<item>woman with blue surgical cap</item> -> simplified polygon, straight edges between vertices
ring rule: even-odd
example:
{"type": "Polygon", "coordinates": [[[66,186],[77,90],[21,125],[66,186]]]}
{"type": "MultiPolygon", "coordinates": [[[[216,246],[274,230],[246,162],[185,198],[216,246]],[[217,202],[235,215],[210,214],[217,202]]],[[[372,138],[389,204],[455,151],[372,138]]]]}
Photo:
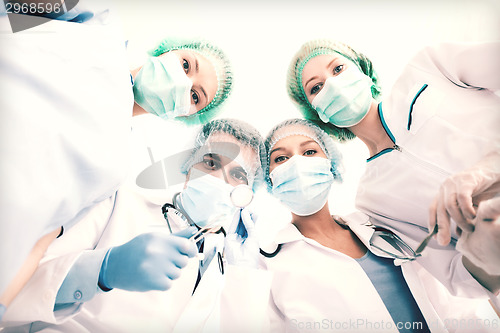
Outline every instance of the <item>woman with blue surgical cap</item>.
{"type": "MultiPolygon", "coordinates": [[[[358,137],[368,148],[370,155],[364,175],[360,181],[356,201],[357,208],[390,227],[411,237],[416,241],[424,239],[431,229],[436,231],[439,245],[444,246],[451,242],[452,247],[468,238],[459,239],[461,233],[472,233],[475,224],[488,223],[500,217],[479,202],[499,195],[500,173],[500,133],[498,129],[500,122],[500,99],[494,92],[500,89],[500,76],[490,74],[499,72],[500,43],[455,44],[445,43],[423,49],[407,65],[388,96],[380,103],[380,88],[377,75],[370,60],[365,56],[342,43],[329,40],[313,40],[303,45],[290,64],[287,82],[288,93],[304,116],[341,141],[349,140],[358,137]],[[474,220],[481,210],[491,212],[487,220],[474,220]],[[451,230],[451,219],[460,230],[451,230]]],[[[489,252],[481,249],[482,260],[471,262],[471,252],[466,256],[459,254],[450,267],[435,264],[428,267],[455,294],[476,297],[494,297],[491,293],[500,290],[500,278],[494,259],[499,255],[497,246],[489,246],[489,252]]],[[[489,237],[482,240],[490,245],[498,243],[498,237],[492,232],[489,237]]],[[[432,239],[430,247],[438,245],[432,239]]],[[[462,247],[473,248],[480,244],[462,247]]]]}
{"type": "Polygon", "coordinates": [[[332,215],[328,203],[328,197],[332,184],[341,181],[341,157],[332,139],[322,130],[310,121],[299,119],[291,119],[275,126],[265,140],[266,153],[262,161],[264,176],[270,193],[292,212],[292,222],[278,233],[273,244],[262,248],[262,265],[274,274],[270,300],[271,332],[285,332],[331,330],[354,331],[415,332],[442,331],[444,327],[417,276],[425,273],[416,260],[415,254],[403,240],[387,229],[373,225],[367,216],[358,212],[342,218],[332,215]]]}
{"type": "Polygon", "coordinates": [[[205,124],[196,137],[192,150],[178,166],[186,176],[186,182],[179,193],[173,188],[163,192],[162,201],[155,191],[136,191],[135,187],[123,187],[118,190],[115,199],[97,206],[88,217],[66,232],[65,237],[57,239],[49,248],[34,276],[7,310],[2,325],[6,326],[2,332],[45,329],[55,332],[135,332],[143,330],[154,332],[179,332],[260,331],[267,324],[265,312],[269,292],[270,278],[268,272],[256,268],[259,252],[254,231],[254,215],[233,189],[245,187],[247,196],[261,179],[260,154],[264,149],[260,134],[245,122],[229,119],[218,119],[205,124]],[[102,219],[103,212],[108,214],[108,219],[102,219]]]}
{"type": "Polygon", "coordinates": [[[160,43],[155,49],[150,52],[150,56],[142,66],[132,71],[134,83],[134,115],[149,113],[156,115],[165,120],[177,119],[189,125],[196,124],[204,124],[216,116],[219,106],[229,95],[232,83],[232,71],[228,60],[223,52],[217,47],[205,41],[192,41],[168,38],[160,43]]]}

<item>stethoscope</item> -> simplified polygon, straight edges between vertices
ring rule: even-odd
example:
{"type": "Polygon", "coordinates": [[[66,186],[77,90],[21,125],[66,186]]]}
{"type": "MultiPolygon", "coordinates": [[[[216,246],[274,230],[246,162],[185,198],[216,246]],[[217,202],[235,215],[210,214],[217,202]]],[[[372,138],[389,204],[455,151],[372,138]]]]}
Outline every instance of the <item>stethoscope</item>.
{"type": "MultiPolygon", "coordinates": [[[[181,220],[184,227],[195,226],[198,228],[197,232],[188,239],[198,244],[208,233],[218,234],[222,233],[225,238],[226,236],[226,232],[221,224],[217,223],[219,219],[219,216],[210,217],[206,226],[202,227],[198,226],[190,217],[183,207],[180,193],[175,193],[172,199],[172,203],[167,203],[162,206],[162,212],[168,226],[170,233],[172,233],[171,223],[170,219],[174,216],[181,220]]],[[[253,199],[254,194],[249,185],[241,184],[233,188],[230,194],[231,201],[235,207],[241,209],[249,205],[253,199]]],[[[224,275],[224,270],[223,255],[219,252],[217,252],[218,263],[220,272],[224,275]]],[[[203,260],[204,256],[200,256],[199,259],[203,260]]]]}
{"type": "MultiPolygon", "coordinates": [[[[180,197],[180,193],[175,193],[172,199],[172,203],[167,203],[162,206],[162,212],[170,232],[172,233],[171,222],[171,218],[174,216],[181,220],[184,227],[196,226],[199,230],[189,238],[192,241],[197,242],[204,238],[205,234],[212,233],[217,234],[221,233],[226,237],[226,232],[221,224],[218,223],[220,216],[211,216],[208,221],[207,225],[202,227],[197,225],[190,217],[183,207],[180,197]]],[[[234,206],[241,209],[249,205],[253,199],[254,194],[249,185],[241,184],[234,187],[230,193],[231,200],[234,206]]]]}

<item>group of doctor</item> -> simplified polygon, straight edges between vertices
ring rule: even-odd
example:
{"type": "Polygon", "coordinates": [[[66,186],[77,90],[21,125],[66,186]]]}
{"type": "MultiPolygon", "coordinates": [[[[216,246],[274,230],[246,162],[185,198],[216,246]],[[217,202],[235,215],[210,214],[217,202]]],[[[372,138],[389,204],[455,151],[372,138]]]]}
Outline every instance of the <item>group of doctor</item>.
{"type": "Polygon", "coordinates": [[[224,53],[209,42],[167,39],[158,44],[142,67],[130,71],[126,68],[125,49],[109,11],[74,7],[73,12],[38,28],[57,32],[32,35],[1,34],[9,51],[0,56],[1,82],[16,82],[4,87],[7,98],[2,101],[9,127],[3,137],[1,171],[7,191],[2,193],[0,331],[17,332],[174,331],[178,332],[259,331],[381,330],[390,332],[495,331],[498,327],[500,279],[500,96],[499,64],[500,43],[444,44],[423,49],[409,63],[382,104],[377,75],[369,58],[342,43],[318,39],[304,44],[290,63],[287,81],[288,93],[305,118],[286,120],[274,127],[264,139],[251,125],[235,119],[215,119],[232,87],[232,72],[224,53]],[[159,201],[124,183],[128,171],[131,115],[153,114],[177,126],[198,125],[188,154],[176,168],[186,177],[180,191],[166,191],[159,201]],[[342,162],[337,144],[358,137],[371,153],[355,199],[358,212],[341,217],[332,214],[328,197],[333,184],[342,180],[342,162]],[[291,212],[291,221],[270,244],[260,244],[256,238],[257,206],[237,205],[235,189],[243,186],[255,192],[262,185],[291,212]],[[418,245],[434,229],[438,233],[422,252],[418,245]],[[35,58],[29,55],[34,46],[42,52],[35,58]],[[472,325],[454,326],[450,324],[474,321],[472,325]],[[485,313],[476,310],[486,302],[485,313]]]}

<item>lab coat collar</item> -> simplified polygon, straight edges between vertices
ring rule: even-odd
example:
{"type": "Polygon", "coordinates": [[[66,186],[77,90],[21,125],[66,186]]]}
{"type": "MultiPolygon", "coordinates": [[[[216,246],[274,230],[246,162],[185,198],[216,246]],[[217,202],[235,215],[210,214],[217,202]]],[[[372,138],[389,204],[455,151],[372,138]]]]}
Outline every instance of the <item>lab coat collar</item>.
{"type": "Polygon", "coordinates": [[[374,232],[373,224],[370,221],[369,216],[361,212],[355,212],[343,217],[343,219],[349,227],[369,250],[371,250],[370,240],[374,232]]]}
{"type": "Polygon", "coordinates": [[[395,137],[389,128],[389,126],[388,126],[384,116],[384,112],[382,106],[382,101],[378,106],[378,111],[380,119],[384,129],[390,138],[393,143],[396,144],[396,139],[395,137]]]}
{"type": "MultiPolygon", "coordinates": [[[[372,227],[368,216],[361,212],[355,212],[350,214],[342,218],[353,232],[354,232],[367,248],[370,248],[370,240],[372,235],[374,231],[372,227]]],[[[274,241],[275,245],[284,244],[293,242],[301,240],[305,240],[306,237],[302,235],[295,225],[290,223],[278,233],[274,241]]]]}
{"type": "Polygon", "coordinates": [[[305,238],[300,232],[294,224],[290,223],[280,231],[279,231],[275,239],[275,243],[278,244],[284,244],[296,241],[305,239],[305,238]]]}

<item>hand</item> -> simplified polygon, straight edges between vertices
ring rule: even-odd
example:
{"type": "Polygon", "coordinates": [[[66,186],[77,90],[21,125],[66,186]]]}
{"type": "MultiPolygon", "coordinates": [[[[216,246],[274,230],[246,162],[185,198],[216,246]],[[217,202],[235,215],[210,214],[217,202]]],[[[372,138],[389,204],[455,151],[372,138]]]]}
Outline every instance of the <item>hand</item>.
{"type": "Polygon", "coordinates": [[[99,278],[99,284],[109,289],[115,288],[133,291],[166,290],[170,288],[172,281],[179,277],[182,269],[188,264],[188,258],[194,257],[198,251],[196,245],[188,239],[196,230],[193,226],[177,233],[169,234],[158,232],[141,234],[123,245],[111,248],[107,253],[102,265],[99,278]]]}
{"type": "Polygon", "coordinates": [[[500,197],[480,202],[477,212],[477,217],[473,220],[475,227],[474,232],[463,232],[457,243],[456,248],[475,265],[482,269],[487,273],[493,275],[500,275],[500,197]]]}
{"type": "Polygon", "coordinates": [[[493,152],[473,167],[450,177],[442,184],[437,195],[431,205],[429,215],[429,230],[432,230],[437,222],[439,229],[436,238],[439,244],[445,246],[451,241],[450,221],[450,217],[455,221],[459,234],[463,231],[471,232],[475,229],[472,221],[476,218],[476,210],[474,206],[474,202],[490,198],[499,192],[498,186],[500,181],[500,153],[493,152]]]}
{"type": "Polygon", "coordinates": [[[255,234],[255,222],[257,218],[256,214],[250,212],[249,208],[244,208],[236,214],[225,239],[225,255],[229,264],[235,265],[239,265],[256,268],[258,263],[259,246],[255,234]],[[236,232],[240,219],[240,217],[247,232],[247,236],[243,237],[236,232]]]}

